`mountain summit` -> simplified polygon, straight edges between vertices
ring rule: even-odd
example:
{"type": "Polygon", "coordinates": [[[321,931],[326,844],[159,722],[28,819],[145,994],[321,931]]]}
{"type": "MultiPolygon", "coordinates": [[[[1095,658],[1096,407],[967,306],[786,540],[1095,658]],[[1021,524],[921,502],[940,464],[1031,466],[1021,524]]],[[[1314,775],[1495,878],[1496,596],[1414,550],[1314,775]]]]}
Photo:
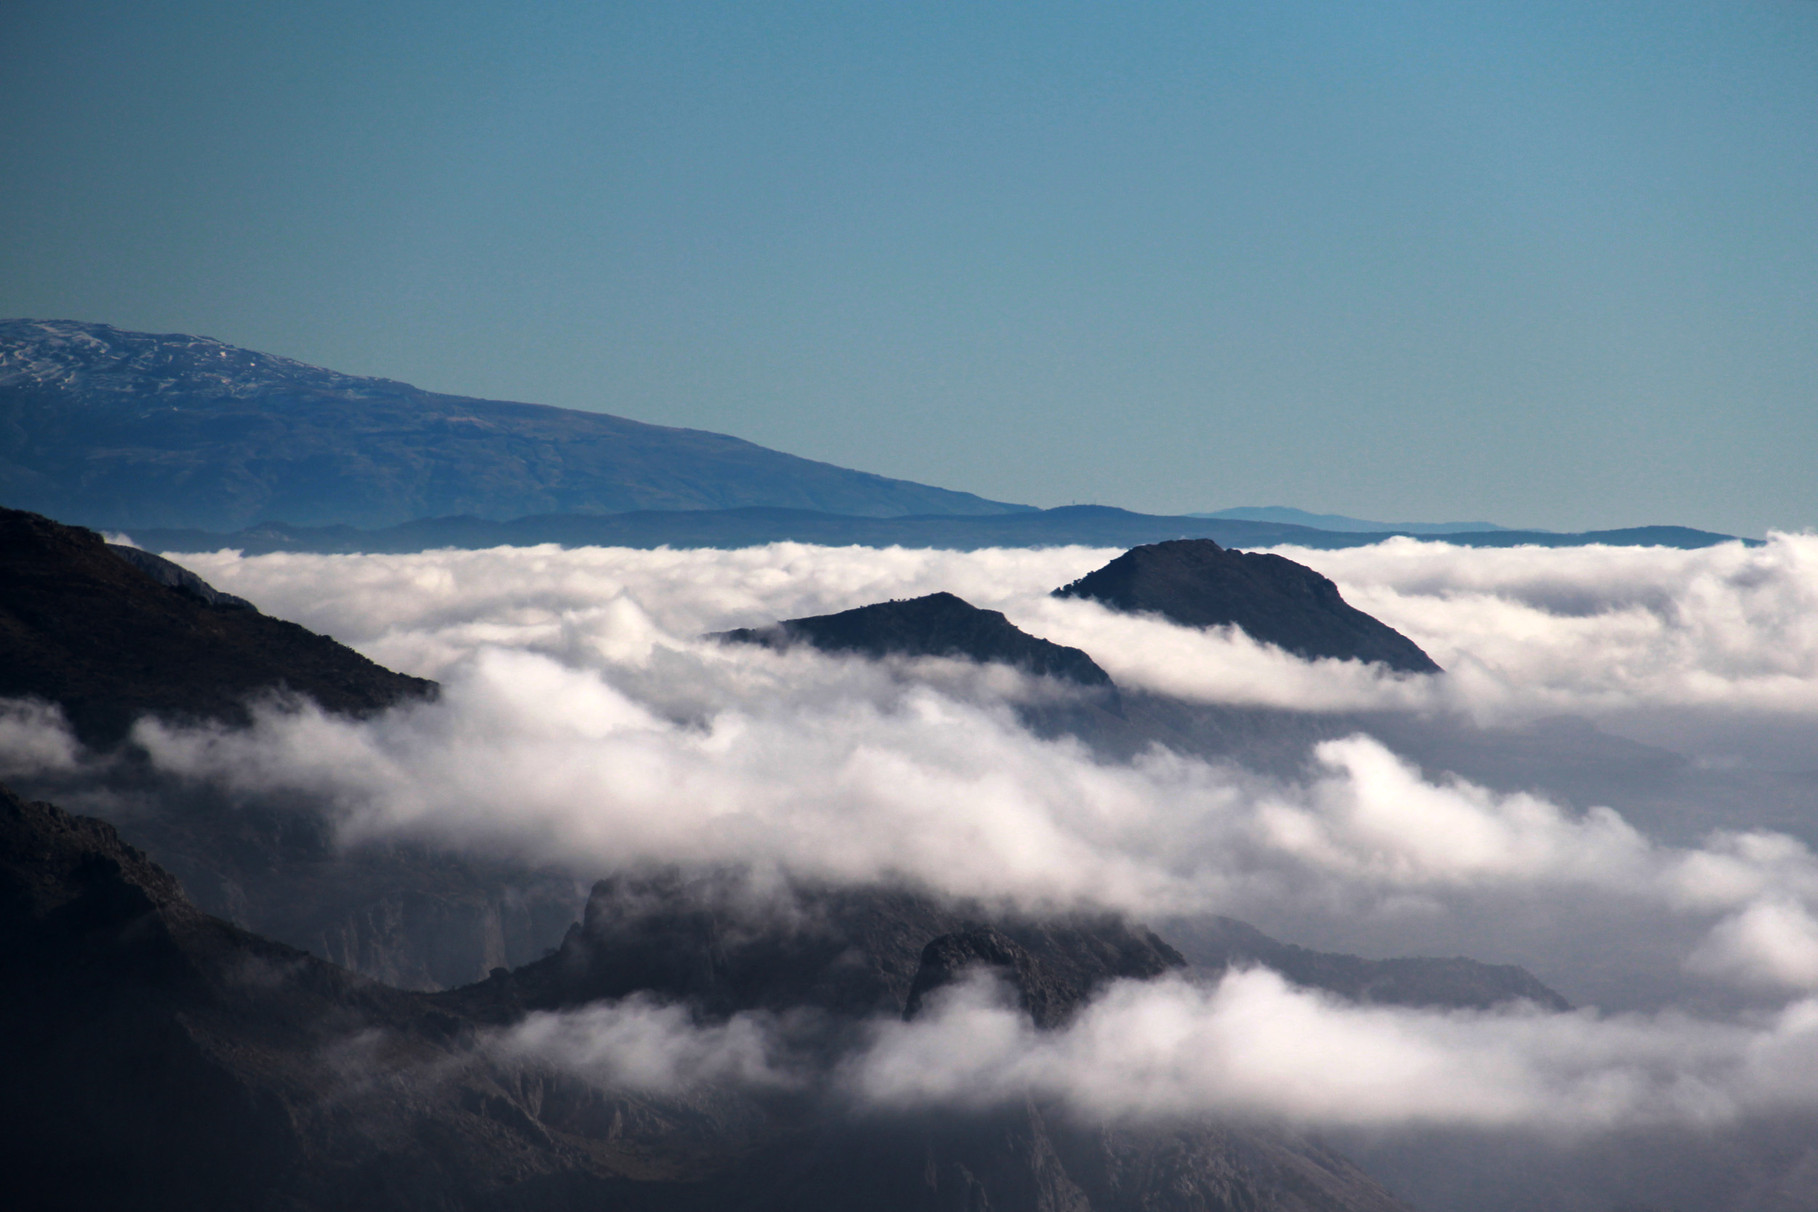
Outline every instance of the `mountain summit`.
{"type": "Polygon", "coordinates": [[[824,651],[872,657],[903,656],[957,657],[977,662],[1005,664],[1035,676],[1051,677],[1090,687],[1110,687],[1111,679],[1085,652],[1030,635],[1009,622],[1001,612],[980,609],[945,591],[919,597],[873,604],[833,614],[785,620],[769,628],[744,628],[718,634],[720,639],[783,648],[802,641],[824,651]]]}
{"type": "Polygon", "coordinates": [[[1088,598],[1120,611],[1157,613],[1187,627],[1237,626],[1252,638],[1309,658],[1356,659],[1384,664],[1397,671],[1420,673],[1440,672],[1440,667],[1407,637],[1345,602],[1332,581],[1313,570],[1278,555],[1227,550],[1209,539],[1184,539],[1136,547],[1086,577],[1054,591],[1054,596],[1088,598]]]}
{"type": "Polygon", "coordinates": [[[427,516],[471,515],[495,521],[535,514],[775,507],[874,517],[1011,513],[1025,508],[792,456],[726,435],[647,424],[601,413],[445,395],[386,379],[352,376],[194,336],[126,332],[100,323],[0,320],[0,502],[92,526],[234,529],[269,520],[315,525],[388,526],[427,516]]]}

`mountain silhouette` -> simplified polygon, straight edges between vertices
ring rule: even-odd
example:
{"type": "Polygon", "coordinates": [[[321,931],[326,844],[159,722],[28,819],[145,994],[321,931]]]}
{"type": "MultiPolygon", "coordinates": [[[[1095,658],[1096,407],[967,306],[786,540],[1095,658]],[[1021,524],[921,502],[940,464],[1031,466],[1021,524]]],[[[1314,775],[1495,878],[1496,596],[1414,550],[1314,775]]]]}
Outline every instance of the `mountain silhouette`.
{"type": "Polygon", "coordinates": [[[782,648],[800,642],[830,653],[847,653],[875,658],[891,656],[957,657],[983,663],[1001,663],[1036,676],[1047,676],[1089,687],[1111,687],[1111,678],[1085,652],[1029,635],[1009,622],[1001,612],[981,609],[948,592],[938,592],[916,598],[873,604],[833,614],[787,620],[767,628],[744,628],[718,634],[717,638],[782,648]]]}
{"type": "Polygon", "coordinates": [[[1353,659],[1384,664],[1394,670],[1416,673],[1440,673],[1440,667],[1407,637],[1345,602],[1331,579],[1279,555],[1228,550],[1209,539],[1183,539],[1136,547],[1079,580],[1054,591],[1056,597],[1090,599],[1122,612],[1159,614],[1181,625],[1201,628],[1235,625],[1252,638],[1307,658],[1353,659]]]}
{"type": "Polygon", "coordinates": [[[0,697],[35,698],[59,705],[81,739],[102,745],[118,741],[140,715],[245,722],[248,700],[262,693],[288,692],[306,696],[328,710],[362,714],[436,691],[433,683],[387,670],[327,637],[263,614],[239,599],[216,592],[193,574],[154,556],[110,547],[99,534],[19,510],[0,509],[0,697]]]}

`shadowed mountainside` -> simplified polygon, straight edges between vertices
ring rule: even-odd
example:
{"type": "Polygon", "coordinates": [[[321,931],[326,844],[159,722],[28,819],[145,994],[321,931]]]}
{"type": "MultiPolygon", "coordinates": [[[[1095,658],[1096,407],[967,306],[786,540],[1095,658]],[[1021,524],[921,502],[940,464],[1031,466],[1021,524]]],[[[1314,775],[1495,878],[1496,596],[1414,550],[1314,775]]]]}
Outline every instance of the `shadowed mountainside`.
{"type": "MultiPolygon", "coordinates": [[[[188,570],[144,552],[107,545],[94,533],[18,511],[0,510],[0,696],[40,700],[60,707],[80,739],[103,750],[122,740],[135,720],[148,713],[176,721],[246,722],[248,699],[277,691],[306,696],[328,711],[360,715],[435,693],[435,684],[386,669],[336,642],[214,590],[188,570]]],[[[526,962],[557,941],[582,899],[574,880],[556,873],[508,869],[406,843],[337,847],[331,822],[315,806],[248,800],[164,778],[129,758],[92,774],[79,770],[41,790],[78,792],[92,776],[106,783],[113,816],[182,878],[209,911],[400,985],[422,988],[464,983],[501,964],[526,962]]]]}
{"type": "Polygon", "coordinates": [[[1054,596],[1090,599],[1122,612],[1159,614],[1179,624],[1198,628],[1235,625],[1252,638],[1309,658],[1355,659],[1381,663],[1401,672],[1440,673],[1439,666],[1408,638],[1344,601],[1333,581],[1280,555],[1225,550],[1209,539],[1171,541],[1135,548],[1085,577],[1054,591],[1054,596]]]}
{"type": "MultiPolygon", "coordinates": [[[[925,997],[975,963],[1001,971],[1039,1026],[1057,1026],[1105,982],[1114,979],[1149,979],[1186,965],[1180,954],[1148,930],[1106,912],[1037,918],[1003,914],[902,889],[795,885],[780,893],[759,895],[737,871],[686,876],[674,870],[651,875],[619,875],[595,884],[582,922],[570,931],[559,951],[512,974],[509,1006],[516,1009],[551,1009],[648,990],[690,1003],[716,1019],[751,1010],[784,1012],[804,1005],[852,1018],[911,1015],[925,997]]],[[[487,985],[465,1004],[482,1013],[496,986],[487,985]]]]}
{"type": "Polygon", "coordinates": [[[133,721],[143,714],[245,722],[247,698],[263,692],[288,691],[308,696],[327,710],[360,714],[435,692],[435,684],[387,670],[332,640],[289,622],[264,615],[237,600],[224,601],[191,573],[164,584],[92,533],[19,510],[0,510],[0,697],[35,697],[60,705],[80,738],[107,745],[123,737],[133,721]]]}
{"type": "Polygon", "coordinates": [[[391,525],[417,518],[458,514],[500,519],[540,513],[773,506],[867,516],[1002,512],[1024,508],[783,454],[727,435],[647,424],[602,413],[444,395],[389,380],[347,375],[193,336],[126,332],[103,324],[19,319],[0,321],[0,501],[95,526],[239,528],[272,518],[303,524],[391,525]]]}
{"type": "MultiPolygon", "coordinates": [[[[171,878],[101,823],[0,792],[0,1059],[10,1078],[0,1085],[0,1154],[10,1196],[36,1209],[514,1209],[550,1212],[605,1206],[651,1211],[872,1208],[887,1212],[972,1208],[1135,1212],[1156,1207],[1301,1212],[1390,1212],[1399,1206],[1380,1186],[1330,1151],[1280,1131],[1181,1121],[1157,1128],[1091,1123],[1035,1104],[916,1117],[862,1111],[813,1087],[770,1091],[699,1081],[665,1094],[636,1094],[500,1048],[496,1025],[518,1017],[505,1003],[527,972],[442,996],[391,990],[198,913],[171,878]]],[[[1025,987],[1071,996],[1075,976],[1097,983],[1116,975],[1089,946],[1062,955],[1076,971],[1051,973],[1034,953],[984,928],[930,940],[906,985],[933,988],[994,948],[1025,987]]],[[[921,935],[885,906],[886,934],[921,935]]],[[[601,910],[572,937],[599,942],[601,910]]],[[[1166,950],[1136,942],[1135,953],[1166,967],[1166,950]]]]}

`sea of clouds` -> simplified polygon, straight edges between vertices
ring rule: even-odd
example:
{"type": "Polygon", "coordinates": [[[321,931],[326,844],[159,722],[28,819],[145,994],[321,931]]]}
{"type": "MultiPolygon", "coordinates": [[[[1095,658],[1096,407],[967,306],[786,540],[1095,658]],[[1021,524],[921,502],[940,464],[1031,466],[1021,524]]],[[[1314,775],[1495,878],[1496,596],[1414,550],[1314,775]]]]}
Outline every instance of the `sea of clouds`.
{"type": "MultiPolygon", "coordinates": [[[[351,645],[385,665],[442,681],[442,698],[356,722],[273,701],[247,730],[140,724],[135,740],[161,770],[247,794],[310,795],[331,806],[347,841],[402,836],[571,865],[580,875],[654,864],[749,864],[816,881],[900,881],[1037,910],[1101,904],[1153,919],[1212,912],[1252,919],[1296,942],[1382,954],[1439,953],[1524,964],[1586,1008],[1560,1015],[1519,1007],[1471,1013],[1348,1005],[1257,971],[1113,987],[1063,1031],[1036,1033],[986,984],[960,985],[917,1022],[883,1024],[837,1076],[852,1098],[887,1106],[1048,1096],[1103,1114],[1243,1113],[1331,1127],[1446,1124],[1592,1132],[1659,1122],[1719,1124],[1818,1104],[1818,860],[1794,827],[1818,801],[1799,765],[1818,731],[1818,537],[1777,535],[1760,547],[1476,549],[1404,540],[1337,552],[1282,550],[1336,579],[1348,600],[1412,637],[1448,670],[1439,677],[1397,675],[1349,662],[1302,660],[1229,631],[1200,632],[1048,594],[1119,554],[1087,548],[961,552],[775,545],[731,551],[530,548],[360,556],[189,554],[174,557],[220,588],[351,645]],[[875,662],[712,642],[705,634],[946,589],[1045,638],[1083,648],[1126,689],[1212,704],[1365,720],[1311,746],[1297,773],[1266,772],[1235,758],[1161,749],[1113,762],[1076,740],[1034,735],[1017,709],[1057,692],[1006,671],[949,661],[875,662]],[[1558,715],[1681,754],[1697,777],[1662,791],[1697,829],[1670,839],[1619,808],[1559,792],[1544,734],[1521,731],[1558,715]],[[1531,781],[1498,788],[1417,762],[1371,733],[1371,712],[1537,737],[1531,781]],[[1747,809],[1763,770],[1780,779],[1774,828],[1747,809]]],[[[703,1027],[680,1009],[637,1000],[526,1022],[507,1046],[574,1062],[621,1084],[798,1080],[775,1024],[759,1017],[703,1027]]],[[[0,759],[11,769],[77,766],[84,758],[44,712],[0,712],[0,759]]]]}

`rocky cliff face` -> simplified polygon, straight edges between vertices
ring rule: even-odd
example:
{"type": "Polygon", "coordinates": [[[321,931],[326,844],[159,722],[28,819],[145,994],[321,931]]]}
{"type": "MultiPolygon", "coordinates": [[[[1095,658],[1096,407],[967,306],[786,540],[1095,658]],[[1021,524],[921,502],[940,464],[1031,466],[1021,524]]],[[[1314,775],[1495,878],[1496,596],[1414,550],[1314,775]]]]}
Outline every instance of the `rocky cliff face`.
{"type": "Polygon", "coordinates": [[[1227,550],[1209,539],[1184,539],[1136,547],[1086,577],[1054,591],[1056,596],[1088,598],[1120,611],[1156,613],[1187,627],[1237,626],[1253,638],[1308,658],[1356,659],[1411,673],[1439,673],[1439,666],[1408,638],[1345,602],[1333,582],[1310,569],[1278,555],[1227,550]]]}

